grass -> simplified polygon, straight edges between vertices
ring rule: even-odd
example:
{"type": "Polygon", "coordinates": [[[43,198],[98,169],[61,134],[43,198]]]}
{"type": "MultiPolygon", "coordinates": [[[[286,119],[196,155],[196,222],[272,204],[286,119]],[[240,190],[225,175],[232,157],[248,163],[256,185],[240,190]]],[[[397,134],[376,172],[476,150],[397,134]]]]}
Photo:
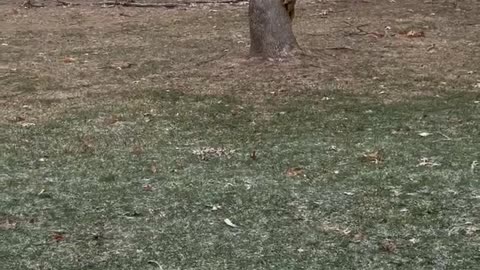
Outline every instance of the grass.
{"type": "Polygon", "coordinates": [[[3,269],[475,269],[479,263],[480,230],[479,219],[480,103],[478,63],[472,60],[478,53],[475,9],[462,2],[453,10],[444,3],[421,3],[382,4],[330,2],[319,5],[307,0],[299,3],[299,16],[294,26],[300,42],[312,55],[285,63],[260,63],[243,59],[247,52],[248,32],[244,7],[215,7],[184,10],[102,9],[95,7],[50,8],[14,11],[7,5],[0,8],[2,26],[0,68],[2,118],[0,122],[0,262],[3,269]],[[367,21],[364,31],[380,31],[388,24],[397,35],[383,39],[358,35],[355,26],[367,21]],[[397,32],[412,29],[425,31],[425,39],[406,39],[397,32]],[[351,49],[329,50],[336,46],[351,49]],[[228,218],[236,227],[226,224],[228,218]]]}
{"type": "Polygon", "coordinates": [[[80,109],[38,126],[21,128],[11,125],[3,127],[5,137],[2,146],[1,212],[4,224],[16,223],[15,230],[2,230],[2,260],[9,269],[145,269],[156,262],[165,269],[201,269],[224,268],[242,269],[299,268],[377,269],[382,268],[446,268],[467,269],[477,265],[479,239],[477,233],[478,171],[469,167],[479,156],[478,117],[480,108],[465,96],[388,106],[371,103],[358,104],[352,97],[337,95],[334,102],[300,98],[278,105],[267,120],[255,109],[244,109],[232,115],[232,109],[239,105],[237,101],[169,93],[138,107],[122,106],[84,111],[80,109]],[[192,152],[203,147],[219,147],[236,151],[226,156],[207,155],[206,161],[192,152]],[[364,153],[382,148],[384,157],[378,164],[361,160],[364,153]],[[302,167],[306,176],[286,176],[289,167],[302,167]],[[429,158],[439,166],[418,166],[422,157],[429,158]],[[388,239],[394,243],[393,251],[381,246],[388,239]],[[223,222],[226,217],[239,226],[232,229],[223,222]],[[142,115],[153,108],[163,108],[159,113],[142,115]],[[256,150],[257,160],[250,159],[252,149],[256,150]],[[60,241],[53,239],[58,231],[63,235],[60,241]],[[420,131],[432,133],[427,137],[419,136],[420,131]],[[113,114],[119,122],[106,121],[113,114]]]}

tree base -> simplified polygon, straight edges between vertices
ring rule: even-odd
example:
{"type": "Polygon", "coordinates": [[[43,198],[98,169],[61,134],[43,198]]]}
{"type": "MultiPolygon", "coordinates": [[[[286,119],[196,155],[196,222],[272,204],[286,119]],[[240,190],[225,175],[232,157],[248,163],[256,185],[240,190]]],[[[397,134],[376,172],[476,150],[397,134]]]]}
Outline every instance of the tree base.
{"type": "Polygon", "coordinates": [[[300,49],[292,30],[292,18],[284,4],[284,0],[250,0],[249,5],[250,33],[250,38],[251,42],[250,49],[250,57],[271,58],[285,58],[290,57],[295,50],[300,49]]]}

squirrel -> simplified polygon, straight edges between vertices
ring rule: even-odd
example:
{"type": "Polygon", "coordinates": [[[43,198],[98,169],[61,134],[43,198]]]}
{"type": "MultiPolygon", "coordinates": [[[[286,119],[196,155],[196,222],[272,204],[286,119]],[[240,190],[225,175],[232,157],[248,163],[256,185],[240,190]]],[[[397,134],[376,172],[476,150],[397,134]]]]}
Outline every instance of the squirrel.
{"type": "Polygon", "coordinates": [[[289,16],[291,20],[293,20],[295,13],[295,5],[297,0],[283,0],[283,4],[288,13],[289,16]]]}

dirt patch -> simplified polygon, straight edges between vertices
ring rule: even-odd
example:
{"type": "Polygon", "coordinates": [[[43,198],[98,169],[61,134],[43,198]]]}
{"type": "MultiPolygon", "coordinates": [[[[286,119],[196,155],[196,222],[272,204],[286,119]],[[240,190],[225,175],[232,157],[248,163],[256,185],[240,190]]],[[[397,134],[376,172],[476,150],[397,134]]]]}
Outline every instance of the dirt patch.
{"type": "Polygon", "coordinates": [[[477,1],[351,1],[300,1],[294,27],[297,37],[306,53],[294,60],[283,63],[272,62],[258,63],[247,59],[249,40],[246,5],[200,5],[178,9],[146,8],[103,8],[79,1],[82,5],[64,8],[49,4],[44,8],[22,9],[12,1],[0,6],[1,37],[0,78],[4,87],[0,95],[0,103],[9,117],[21,114],[30,114],[36,122],[75,107],[84,107],[145,99],[145,91],[173,91],[197,95],[231,95],[246,102],[261,104],[265,100],[290,98],[294,96],[312,95],[323,97],[335,92],[378,97],[383,102],[394,102],[420,96],[432,96],[464,91],[479,92],[480,73],[479,62],[474,60],[480,53],[480,25],[478,21],[480,5],[477,1]],[[419,33],[417,37],[409,36],[410,32],[419,33]]]}

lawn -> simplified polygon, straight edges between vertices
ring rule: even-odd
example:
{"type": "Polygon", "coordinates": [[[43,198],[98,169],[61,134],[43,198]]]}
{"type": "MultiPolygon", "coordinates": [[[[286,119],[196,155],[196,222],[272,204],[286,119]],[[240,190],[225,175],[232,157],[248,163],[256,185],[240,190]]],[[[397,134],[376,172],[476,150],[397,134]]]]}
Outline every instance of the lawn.
{"type": "Polygon", "coordinates": [[[0,212],[0,269],[419,269],[477,269],[480,261],[480,62],[474,60],[480,53],[479,3],[474,1],[450,2],[385,1],[351,2],[305,0],[299,3],[294,29],[306,54],[285,62],[248,60],[248,25],[245,5],[200,5],[184,9],[104,8],[89,5],[20,9],[13,1],[0,6],[0,212]],[[424,33],[411,38],[408,33],[424,33]]]}

